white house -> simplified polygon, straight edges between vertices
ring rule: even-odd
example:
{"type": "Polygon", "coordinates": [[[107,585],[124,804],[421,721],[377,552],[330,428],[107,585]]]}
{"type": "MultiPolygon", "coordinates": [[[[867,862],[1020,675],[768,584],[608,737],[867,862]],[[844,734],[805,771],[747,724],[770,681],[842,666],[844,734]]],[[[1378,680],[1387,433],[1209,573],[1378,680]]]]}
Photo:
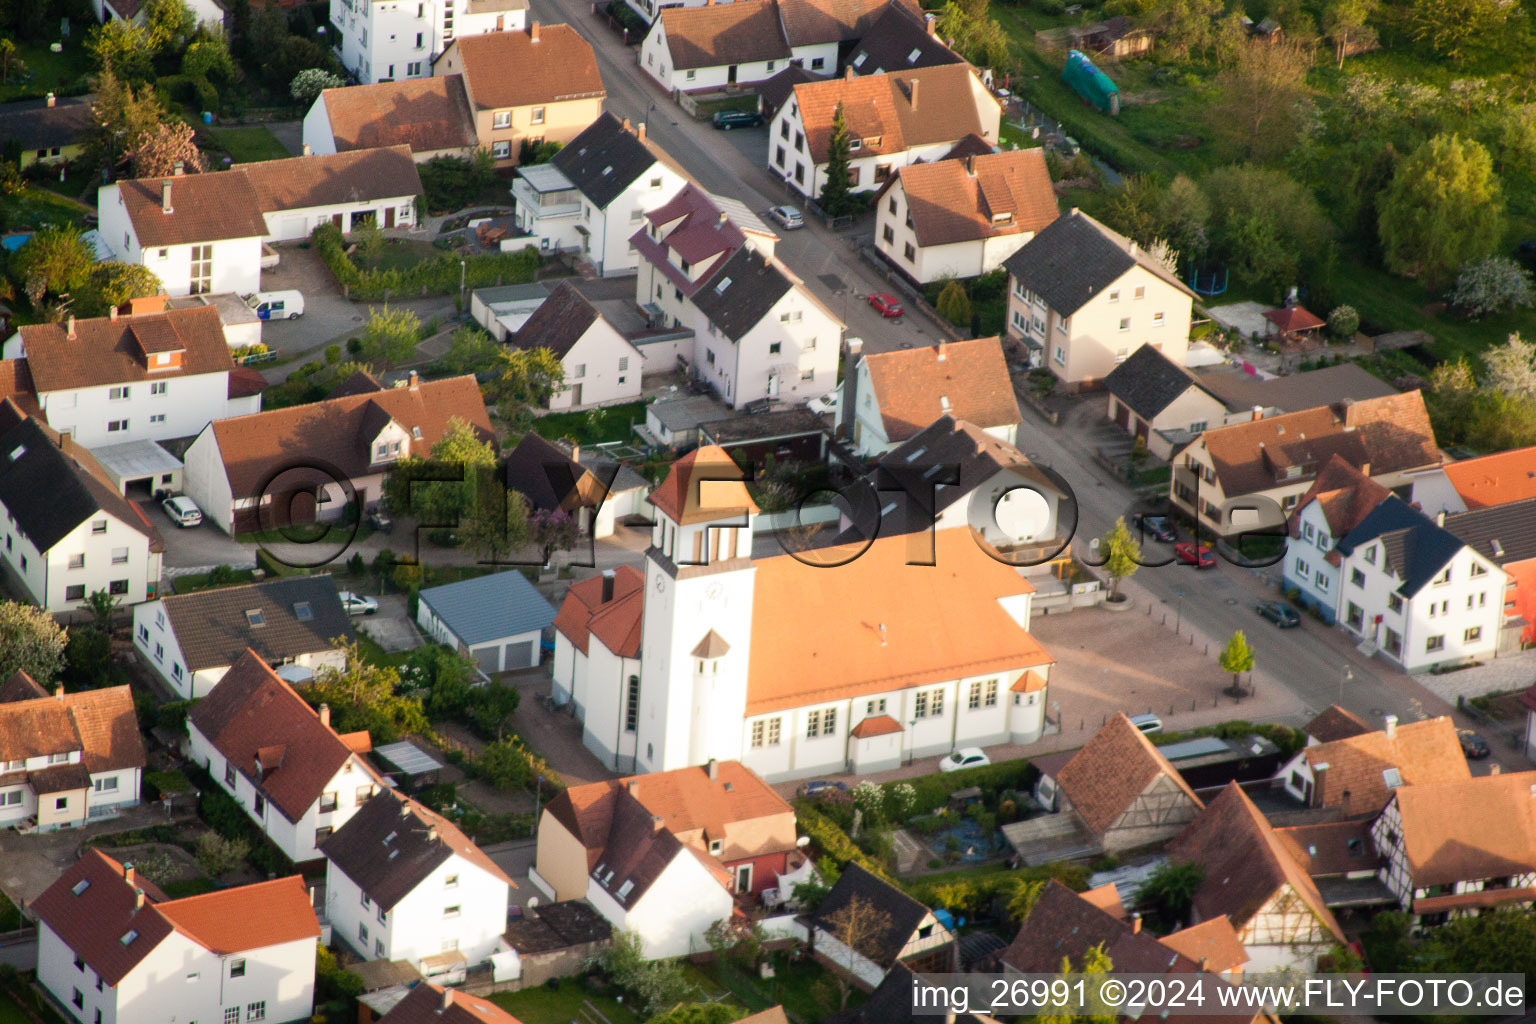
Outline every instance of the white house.
{"type": "Polygon", "coordinates": [[[555,611],[520,571],[498,572],[421,590],[416,621],[428,637],[474,658],[481,670],[487,674],[539,666],[542,633],[555,619],[555,611]]]}
{"type": "Polygon", "coordinates": [[[308,153],[319,155],[407,144],[418,163],[438,157],[468,157],[477,145],[474,121],[461,75],[416,78],[323,90],[306,114],[302,126],[302,137],[308,153]]]}
{"type": "MultiPolygon", "coordinates": [[[[637,727],[639,684],[639,647],[645,583],[644,575],[633,566],[622,565],[571,585],[554,621],[555,639],[552,670],[552,695],[562,705],[570,703],[574,712],[592,733],[624,737],[636,731],[631,722],[637,727]],[[624,709],[592,705],[592,690],[604,695],[616,692],[624,694],[624,709]]],[[[616,756],[634,759],[633,740],[627,745],[617,741],[610,748],[616,756]]]]}
{"type": "Polygon", "coordinates": [[[174,296],[232,291],[242,295],[260,290],[261,243],[268,231],[255,190],[243,173],[214,172],[155,179],[124,180],[102,187],[98,193],[99,231],[114,260],[145,266],[158,277],[167,293],[174,296]]]}
{"type": "Polygon", "coordinates": [[[953,973],[958,967],[956,935],[924,905],[856,863],[849,863],[813,913],[811,950],[819,961],[868,990],[877,987],[888,971],[899,963],[916,972],[953,973]],[[856,947],[845,940],[851,937],[841,923],[851,908],[861,905],[883,916],[883,928],[868,928],[856,947]]]}
{"type": "Polygon", "coordinates": [[[187,717],[191,759],[202,766],[292,862],[301,863],[319,858],[319,844],[348,821],[385,783],[362,755],[372,747],[367,732],[339,735],[330,727],[328,706],[315,711],[253,651],[246,652],[187,717]]]}
{"type": "Polygon", "coordinates": [[[642,354],[570,282],[562,282],[509,339],[512,345],[525,350],[548,349],[559,358],[564,368],[564,386],[548,400],[550,410],[575,410],[637,400],[641,394],[642,354]]]}
{"type": "Polygon", "coordinates": [[[1396,716],[1385,716],[1383,728],[1306,746],[1275,773],[1285,792],[1309,808],[1335,808],[1343,818],[1379,814],[1399,787],[1466,780],[1471,777],[1454,722],[1448,715],[1399,725],[1396,716]]]}
{"type": "Polygon", "coordinates": [[[41,607],[56,613],[82,608],[89,594],[104,590],[126,605],[154,599],[159,588],[163,547],[160,536],[140,507],[122,496],[88,450],[22,412],[11,398],[0,403],[0,507],[6,514],[2,559],[12,584],[41,607]]]}
{"type": "Polygon", "coordinates": [[[357,635],[330,575],[281,577],[243,586],[218,587],[180,595],[170,595],[134,607],[133,642],[142,659],[183,699],[204,698],[248,649],[253,651],[274,668],[291,665],[312,670],[325,666],[343,668],[345,657],[332,641],[353,641],[357,635]]]}
{"type": "Polygon", "coordinates": [[[849,182],[853,192],[878,190],[900,167],[940,158],[965,136],[976,135],[992,146],[998,143],[1002,107],[969,64],[951,64],[861,77],[846,78],[795,84],[792,98],[779,109],[769,125],[769,171],[803,196],[819,197],[824,187],[833,120],[839,107],[843,108],[850,133],[849,182]]]}
{"type": "Polygon", "coordinates": [[[870,458],[889,452],[944,416],[962,420],[1009,444],[1016,444],[1021,415],[999,338],[994,337],[953,342],[940,341],[932,348],[900,349],[860,356],[852,374],[845,380],[843,400],[837,411],[838,434],[849,437],[856,452],[870,458]]]}
{"type": "MultiPolygon", "coordinates": [[[[91,0],[91,6],[97,21],[104,23],[114,19],[122,20],[135,25],[143,25],[145,20],[145,9],[140,0],[91,0]]],[[[185,0],[186,5],[199,25],[206,24],[219,31],[223,31],[228,14],[225,8],[214,0],[185,0]]]]}
{"type": "Polygon", "coordinates": [[[1329,624],[1337,620],[1340,596],[1343,592],[1342,557],[1335,549],[1336,543],[1348,535],[1379,505],[1390,497],[1392,492],[1356,469],[1336,453],[1322,469],[1311,487],[1298,502],[1289,520],[1289,540],[1286,545],[1282,573],[1284,587],[1294,589],[1302,603],[1318,612],[1329,624]]]}
{"type": "MultiPolygon", "coordinates": [[[[898,733],[897,755],[927,756],[969,745],[1034,742],[1044,730],[1045,684],[1052,660],[1027,633],[1033,589],[1014,569],[988,556],[963,529],[938,531],[933,544],[937,566],[907,566],[908,537],[878,538],[861,553],[845,548],[757,559],[751,557],[754,504],[741,481],[741,471],[722,449],[705,446],[677,461],[663,484],[649,498],[657,513],[644,573],[643,608],[619,613],[617,585],[611,614],[629,627],[611,654],[639,660],[639,672],[626,675],[619,659],[599,661],[592,649],[611,635],[588,627],[583,741],[604,763],[635,772],[664,771],[709,760],[738,760],[766,779],[780,780],[868,766],[889,756],[890,734],[898,733]]],[[[568,599],[561,630],[575,646],[581,622],[597,619],[591,594],[568,599]]]]}
{"type": "Polygon", "coordinates": [[[212,421],[243,412],[253,403],[245,397],[231,398],[231,375],[235,367],[217,308],[206,306],[192,309],[168,309],[98,318],[22,326],[0,349],[5,358],[26,358],[38,404],[50,427],[89,448],[146,440],[159,441],[195,435],[212,421]]]}
{"type": "Polygon", "coordinates": [[[60,685],[52,695],[19,670],[0,686],[0,793],[0,825],[43,831],[83,826],[139,804],[141,776],[147,761],[130,690],[126,685],[66,694],[60,685]]]}
{"type": "Polygon", "coordinates": [[[253,188],[266,226],[263,241],[270,242],[306,239],[316,226],[330,221],[346,234],[367,221],[385,229],[410,228],[416,224],[417,200],[424,194],[410,146],[394,145],[380,148],[351,150],[327,155],[313,155],[236,165],[229,173],[244,173],[253,188]]]}
{"type": "Polygon", "coordinates": [[[548,163],[519,168],[512,190],[518,227],[537,238],[541,251],[577,251],[601,276],[616,276],[636,271],[640,258],[631,240],[645,213],[667,202],[689,181],[674,161],[646,137],[644,122],[633,127],[606,112],[562,148],[548,163]]]}
{"type": "Polygon", "coordinates": [[[1041,148],[952,157],[900,168],[877,197],[875,234],[877,250],[904,275],[920,284],[948,278],[972,278],[996,269],[1058,216],[1057,203],[1041,148]]]}
{"type": "Polygon", "coordinates": [[[326,859],[326,909],[336,937],[365,960],[406,961],[428,976],[452,974],[485,961],[498,948],[507,925],[509,889],[516,884],[451,822],[410,798],[390,789],[377,794],[321,845],[326,859]]]}
{"type": "Polygon", "coordinates": [[[639,59],[641,66],[666,92],[711,91],[763,82],[788,66],[792,53],[780,19],[778,0],[736,0],[726,4],[714,3],[696,7],[671,6],[660,11],[641,44],[639,59]]]}
{"type": "Polygon", "coordinates": [[[333,48],[339,60],[363,85],[408,78],[431,77],[433,60],[456,38],[490,32],[520,30],[526,26],[528,0],[397,0],[388,3],[371,0],[331,0],[329,21],[333,48]]]}
{"type": "Polygon", "coordinates": [[[320,930],[303,877],[293,876],[172,900],[131,867],[92,847],[30,906],[38,919],[37,980],[78,1024],[160,1024],[171,1017],[250,1024],[308,1019],[313,1009],[316,953],[320,930]]]}
{"type": "Polygon", "coordinates": [[[1415,477],[1412,483],[1411,502],[1430,515],[1443,512],[1453,514],[1536,498],[1536,446],[1455,461],[1415,477]]]}

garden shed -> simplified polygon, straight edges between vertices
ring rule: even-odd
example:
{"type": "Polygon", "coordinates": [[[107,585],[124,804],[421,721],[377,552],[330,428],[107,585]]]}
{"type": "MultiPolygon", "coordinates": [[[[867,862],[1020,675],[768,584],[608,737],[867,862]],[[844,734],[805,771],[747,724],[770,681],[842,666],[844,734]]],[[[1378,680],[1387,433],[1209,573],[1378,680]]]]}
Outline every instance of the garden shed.
{"type": "Polygon", "coordinates": [[[416,620],[428,637],[473,657],[482,672],[489,674],[537,666],[540,662],[542,632],[554,622],[555,609],[542,597],[522,573],[514,570],[497,573],[421,590],[416,620]]]}
{"type": "Polygon", "coordinates": [[[1114,116],[1118,116],[1120,105],[1119,88],[1082,52],[1076,49],[1069,51],[1062,79],[1076,92],[1094,106],[1114,116]]]}

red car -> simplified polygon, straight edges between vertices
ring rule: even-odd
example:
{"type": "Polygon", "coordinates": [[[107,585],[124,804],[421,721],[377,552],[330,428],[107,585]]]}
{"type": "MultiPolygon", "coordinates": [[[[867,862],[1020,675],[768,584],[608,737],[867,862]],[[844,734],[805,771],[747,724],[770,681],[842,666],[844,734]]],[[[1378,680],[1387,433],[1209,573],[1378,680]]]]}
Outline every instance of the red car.
{"type": "Polygon", "coordinates": [[[1215,567],[1217,559],[1214,553],[1209,546],[1202,544],[1197,545],[1192,542],[1182,542],[1174,545],[1174,553],[1178,560],[1202,569],[1215,567]]]}
{"type": "Polygon", "coordinates": [[[896,296],[888,293],[873,293],[868,296],[868,303],[885,318],[901,317],[904,313],[904,308],[896,296]]]}

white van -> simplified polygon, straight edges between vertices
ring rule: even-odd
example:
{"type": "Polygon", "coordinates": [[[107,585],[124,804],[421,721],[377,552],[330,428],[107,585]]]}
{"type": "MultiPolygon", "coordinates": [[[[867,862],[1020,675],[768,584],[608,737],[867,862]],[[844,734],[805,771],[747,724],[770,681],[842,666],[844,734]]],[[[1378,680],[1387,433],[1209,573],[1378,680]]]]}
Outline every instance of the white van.
{"type": "Polygon", "coordinates": [[[302,315],[304,311],[304,299],[302,293],[296,290],[284,290],[280,291],[254,293],[244,297],[247,305],[254,310],[260,320],[292,319],[302,315]]]}

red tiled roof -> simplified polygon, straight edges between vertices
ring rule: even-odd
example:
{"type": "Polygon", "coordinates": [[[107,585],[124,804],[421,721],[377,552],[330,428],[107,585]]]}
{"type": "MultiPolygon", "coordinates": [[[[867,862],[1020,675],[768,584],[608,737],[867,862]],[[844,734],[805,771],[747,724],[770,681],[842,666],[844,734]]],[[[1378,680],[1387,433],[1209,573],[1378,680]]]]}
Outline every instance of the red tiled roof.
{"type": "Polygon", "coordinates": [[[903,727],[893,718],[888,715],[881,714],[865,718],[858,723],[851,731],[851,735],[855,738],[860,739],[903,732],[903,727]]]}
{"type": "Polygon", "coordinates": [[[414,154],[468,148],[478,145],[473,116],[460,74],[447,75],[324,90],[321,94],[337,151],[343,151],[406,144],[414,154]]]}
{"type": "Polygon", "coordinates": [[[1300,513],[1313,502],[1318,502],[1332,537],[1336,541],[1345,536],[1363,521],[1368,514],[1391,495],[1391,491],[1367,476],[1340,455],[1334,454],[1326,463],[1311,487],[1298,502],[1290,517],[1289,526],[1292,538],[1300,537],[1300,513]]]}
{"type": "Polygon", "coordinates": [[[362,149],[326,155],[314,155],[236,165],[233,170],[247,176],[263,213],[386,199],[398,199],[422,195],[422,187],[417,167],[408,146],[397,145],[384,148],[362,149]]]}
{"type": "Polygon", "coordinates": [[[897,153],[919,146],[958,141],[968,134],[982,135],[985,127],[978,103],[996,103],[989,98],[978,101],[973,68],[967,64],[953,64],[899,72],[797,84],[794,89],[812,158],[817,164],[826,162],[836,108],[841,104],[850,133],[861,140],[860,156],[897,153]]]}
{"type": "Polygon", "coordinates": [[[140,247],[148,248],[265,236],[268,232],[257,195],[245,174],[229,171],[119,181],[117,186],[140,247]],[[170,183],[170,213],[163,210],[163,182],[170,183]]]}
{"type": "Polygon", "coordinates": [[[1291,306],[1266,311],[1263,315],[1264,319],[1275,325],[1281,332],[1288,333],[1314,329],[1324,326],[1324,321],[1303,307],[1291,306]]]}
{"type": "Polygon", "coordinates": [[[467,993],[422,982],[410,990],[407,995],[379,1020],[379,1024],[521,1024],[518,1019],[488,1000],[467,993]]]}
{"type": "Polygon", "coordinates": [[[1401,845],[1414,885],[1421,888],[1536,871],[1536,799],[1531,795],[1536,784],[1536,771],[1475,777],[1463,781],[1404,786],[1393,793],[1401,819],[1401,845]]]}
{"type": "Polygon", "coordinates": [[[644,575],[633,566],[621,565],[614,572],[611,598],[605,603],[602,598],[604,583],[602,575],[572,584],[554,621],[554,628],[569,639],[581,653],[588,653],[589,637],[594,635],[615,654],[625,658],[638,656],[644,596],[644,575]]]}
{"type": "Polygon", "coordinates": [[[1160,775],[1172,780],[1197,809],[1203,806],[1199,798],[1156,747],[1123,713],[1116,712],[1056,775],[1057,784],[1070,800],[1073,808],[1095,834],[1102,834],[1160,775]]]}
{"type": "Polygon", "coordinates": [[[673,463],[664,481],[649,495],[648,500],[677,523],[682,525],[760,512],[744,484],[743,471],[725,451],[717,446],[707,445],[694,450],[673,463]]]}
{"type": "Polygon", "coordinates": [[[1021,416],[999,337],[969,340],[944,342],[934,347],[895,350],[865,356],[863,362],[870,379],[888,440],[898,444],[945,415],[987,429],[1020,423],[1021,416]]]}
{"type": "Polygon", "coordinates": [[[504,31],[457,37],[448,50],[458,52],[467,91],[477,109],[499,109],[585,98],[602,98],[606,93],[592,48],[573,27],[563,24],[541,25],[534,21],[526,31],[504,31]]]}
{"type": "Polygon", "coordinates": [[[663,8],[658,14],[673,67],[680,70],[789,59],[791,51],[780,22],[778,3],[774,0],[734,0],[729,3],[717,3],[694,7],[676,6],[663,8]]]}
{"type": "Polygon", "coordinates": [[[1321,743],[1327,743],[1371,732],[1371,727],[1357,715],[1335,704],[1330,706],[1314,718],[1304,729],[1305,734],[1321,743]]]}
{"type": "Polygon", "coordinates": [[[1314,806],[1344,807],[1349,814],[1374,814],[1387,804],[1395,788],[1386,782],[1385,773],[1395,769],[1403,785],[1460,781],[1471,778],[1453,720],[1443,717],[1395,725],[1394,737],[1379,730],[1307,747],[1301,752],[1315,775],[1314,806]]]}
{"type": "Polygon", "coordinates": [[[918,244],[926,247],[1022,233],[1036,233],[1052,222],[1059,213],[1042,149],[1036,148],[914,164],[901,169],[897,177],[906,196],[918,244]]]}
{"type": "Polygon", "coordinates": [[[235,369],[217,309],[212,305],[137,316],[105,317],[75,320],[75,337],[70,337],[65,322],[28,325],[19,328],[26,360],[35,389],[41,394],[89,387],[174,379],[201,374],[228,373],[235,369]],[[182,350],[181,364],[177,368],[152,369],[145,349],[161,352],[182,350]]]}
{"type": "Polygon", "coordinates": [[[1450,463],[1443,467],[1443,471],[1469,510],[1506,504],[1536,498],[1536,446],[1450,463]]]}
{"type": "Polygon", "coordinates": [[[1164,945],[1199,965],[1204,970],[1215,973],[1226,973],[1241,967],[1251,959],[1228,918],[1223,916],[1213,918],[1169,934],[1159,940],[1164,945]]]}

